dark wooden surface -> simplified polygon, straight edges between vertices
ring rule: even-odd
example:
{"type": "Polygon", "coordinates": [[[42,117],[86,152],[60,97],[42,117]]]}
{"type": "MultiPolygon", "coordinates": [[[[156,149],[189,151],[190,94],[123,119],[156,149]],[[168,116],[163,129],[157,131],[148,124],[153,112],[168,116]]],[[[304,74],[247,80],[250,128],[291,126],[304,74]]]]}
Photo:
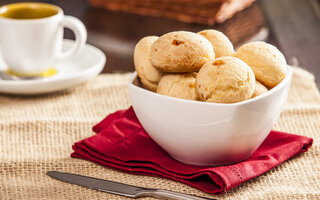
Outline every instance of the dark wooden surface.
{"type": "MultiPolygon", "coordinates": [[[[132,57],[134,46],[138,40],[147,35],[160,35],[164,33],[176,30],[185,30],[197,32],[204,29],[211,28],[217,29],[224,32],[229,36],[236,47],[251,39],[264,39],[268,42],[278,47],[285,55],[289,64],[292,64],[292,58],[296,56],[300,65],[315,74],[318,87],[320,87],[320,82],[319,78],[320,72],[320,0],[260,0],[251,7],[235,15],[235,17],[222,24],[218,24],[211,26],[183,23],[178,21],[162,18],[141,16],[133,14],[109,11],[102,8],[98,8],[90,7],[86,0],[32,0],[37,1],[53,3],[63,8],[65,14],[72,15],[81,19],[85,24],[88,31],[88,42],[104,51],[107,57],[107,63],[103,72],[108,73],[133,71],[133,57],[132,57]],[[260,15],[252,15],[258,11],[257,9],[263,10],[263,22],[256,23],[256,19],[260,15]],[[243,29],[248,32],[247,37],[236,37],[239,30],[243,29]],[[249,25],[255,21],[257,27],[251,27],[249,31],[244,27],[249,25]],[[253,38],[256,33],[258,38],[253,38]]],[[[1,0],[0,5],[23,1],[21,0],[1,0]]],[[[67,38],[73,38],[73,34],[67,30],[65,34],[67,38]]]]}

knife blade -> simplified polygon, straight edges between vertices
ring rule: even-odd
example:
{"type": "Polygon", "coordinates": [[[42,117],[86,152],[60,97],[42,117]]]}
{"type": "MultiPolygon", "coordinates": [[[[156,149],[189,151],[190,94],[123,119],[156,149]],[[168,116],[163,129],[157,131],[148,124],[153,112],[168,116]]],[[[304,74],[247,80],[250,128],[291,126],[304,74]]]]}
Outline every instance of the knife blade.
{"type": "Polygon", "coordinates": [[[59,180],[65,182],[81,186],[93,189],[104,192],[120,195],[132,198],[147,197],[152,197],[161,199],[184,200],[214,200],[214,199],[202,197],[166,190],[155,189],[149,188],[139,187],[112,181],[106,180],[85,176],[74,174],[62,172],[54,171],[47,171],[47,175],[51,177],[59,180]]]}

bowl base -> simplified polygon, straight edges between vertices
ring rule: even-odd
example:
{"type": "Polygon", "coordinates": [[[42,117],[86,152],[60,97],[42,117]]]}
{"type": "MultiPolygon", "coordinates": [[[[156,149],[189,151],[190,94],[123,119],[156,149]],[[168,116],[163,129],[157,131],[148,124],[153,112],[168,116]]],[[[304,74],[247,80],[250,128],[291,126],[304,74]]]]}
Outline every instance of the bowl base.
{"type": "Polygon", "coordinates": [[[250,155],[243,159],[237,160],[237,161],[221,162],[198,162],[186,161],[176,157],[170,154],[169,155],[176,160],[185,164],[199,166],[205,166],[216,167],[230,165],[238,163],[248,159],[250,156],[250,155]]]}

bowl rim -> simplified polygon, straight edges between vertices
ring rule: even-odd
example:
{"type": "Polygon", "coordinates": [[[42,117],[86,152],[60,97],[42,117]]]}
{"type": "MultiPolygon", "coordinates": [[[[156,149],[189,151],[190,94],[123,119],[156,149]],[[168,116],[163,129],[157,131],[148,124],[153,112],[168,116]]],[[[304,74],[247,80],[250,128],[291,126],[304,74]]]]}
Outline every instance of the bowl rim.
{"type": "Polygon", "coordinates": [[[228,107],[233,106],[237,106],[247,104],[266,98],[266,97],[271,95],[282,88],[289,83],[289,85],[292,78],[293,70],[291,66],[287,65],[287,71],[286,76],[278,85],[271,89],[267,92],[254,98],[253,98],[243,101],[235,103],[219,103],[207,102],[199,101],[184,99],[162,95],[148,90],[140,87],[134,84],[133,82],[137,77],[137,72],[135,71],[131,76],[128,82],[128,88],[132,88],[145,93],[156,96],[163,99],[174,101],[186,103],[190,103],[202,105],[226,106],[228,107]]]}

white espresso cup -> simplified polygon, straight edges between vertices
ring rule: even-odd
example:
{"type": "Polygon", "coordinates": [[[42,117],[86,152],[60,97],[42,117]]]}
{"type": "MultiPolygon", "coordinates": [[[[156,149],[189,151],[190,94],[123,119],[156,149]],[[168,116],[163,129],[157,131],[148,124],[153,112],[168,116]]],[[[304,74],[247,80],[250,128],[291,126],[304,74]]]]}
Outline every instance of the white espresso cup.
{"type": "Polygon", "coordinates": [[[64,59],[75,54],[86,44],[87,34],[84,24],[78,19],[71,16],[65,16],[62,9],[59,7],[54,5],[43,3],[14,3],[6,5],[0,7],[0,50],[3,59],[10,71],[23,76],[35,76],[44,72],[55,65],[57,61],[64,59]],[[63,28],[71,29],[75,35],[75,42],[73,47],[62,53],[63,33],[63,28]]]}

